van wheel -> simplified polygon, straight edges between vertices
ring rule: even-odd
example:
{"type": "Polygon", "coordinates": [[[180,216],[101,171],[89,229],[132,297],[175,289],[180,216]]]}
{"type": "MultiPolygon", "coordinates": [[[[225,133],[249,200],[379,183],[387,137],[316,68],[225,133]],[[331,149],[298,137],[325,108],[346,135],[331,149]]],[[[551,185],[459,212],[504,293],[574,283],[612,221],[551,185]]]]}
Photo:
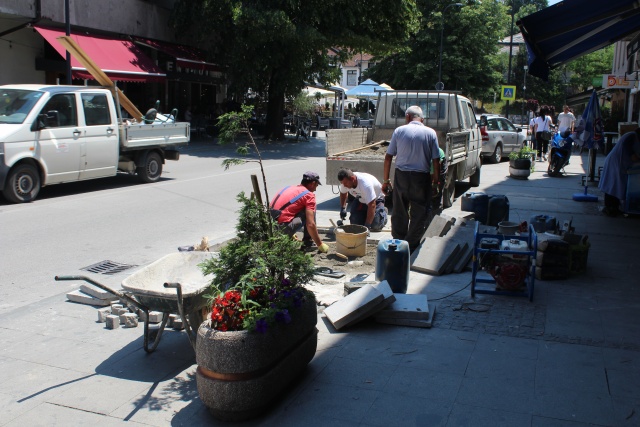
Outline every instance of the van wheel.
{"type": "Polygon", "coordinates": [[[40,191],[41,185],[40,177],[38,171],[34,166],[27,164],[23,164],[14,168],[9,175],[3,191],[3,195],[9,202],[18,203],[30,202],[34,200],[40,191]]]}
{"type": "Polygon", "coordinates": [[[161,156],[156,152],[151,152],[147,154],[145,161],[143,165],[137,168],[137,173],[141,181],[147,183],[152,183],[158,181],[162,173],[163,166],[163,162],[161,156]]]}
{"type": "Polygon", "coordinates": [[[442,191],[442,203],[443,209],[450,208],[453,204],[455,192],[455,174],[454,176],[455,167],[453,168],[449,168],[442,191]]]}

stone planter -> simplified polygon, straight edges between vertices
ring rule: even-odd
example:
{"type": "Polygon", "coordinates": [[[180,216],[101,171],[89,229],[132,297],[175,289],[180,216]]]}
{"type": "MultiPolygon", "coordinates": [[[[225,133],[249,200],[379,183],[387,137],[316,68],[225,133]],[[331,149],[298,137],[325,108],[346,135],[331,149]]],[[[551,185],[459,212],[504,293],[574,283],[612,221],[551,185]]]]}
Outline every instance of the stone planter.
{"type": "Polygon", "coordinates": [[[510,159],[509,170],[510,176],[517,179],[526,179],[530,176],[531,170],[531,158],[526,158],[524,159],[510,159]]]}
{"type": "Polygon", "coordinates": [[[211,329],[209,321],[205,321],[199,328],[196,345],[197,377],[197,388],[201,399],[215,417],[226,421],[238,421],[248,419],[259,415],[270,407],[273,401],[279,397],[284,389],[302,373],[315,354],[317,346],[317,314],[316,301],[313,293],[308,292],[305,304],[301,307],[290,311],[292,321],[288,324],[271,325],[265,334],[254,331],[239,331],[223,332],[211,329]]]}

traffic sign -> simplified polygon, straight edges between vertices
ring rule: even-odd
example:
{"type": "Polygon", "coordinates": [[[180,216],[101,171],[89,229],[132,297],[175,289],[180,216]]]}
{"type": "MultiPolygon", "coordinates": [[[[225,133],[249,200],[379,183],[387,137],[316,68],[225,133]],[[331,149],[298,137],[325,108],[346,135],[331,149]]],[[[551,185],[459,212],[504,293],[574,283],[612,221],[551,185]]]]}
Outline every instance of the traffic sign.
{"type": "Polygon", "coordinates": [[[506,85],[502,85],[501,88],[501,99],[504,100],[515,101],[516,90],[516,86],[506,85]]]}

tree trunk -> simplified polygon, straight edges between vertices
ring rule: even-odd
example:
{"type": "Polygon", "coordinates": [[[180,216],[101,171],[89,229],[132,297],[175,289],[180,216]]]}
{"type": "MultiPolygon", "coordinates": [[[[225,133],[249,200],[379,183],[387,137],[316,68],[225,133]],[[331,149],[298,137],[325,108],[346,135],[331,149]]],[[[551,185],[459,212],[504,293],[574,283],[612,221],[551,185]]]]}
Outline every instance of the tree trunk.
{"type": "Polygon", "coordinates": [[[265,139],[271,139],[280,140],[284,139],[283,115],[284,109],[285,87],[285,82],[280,81],[278,70],[274,70],[270,79],[268,100],[266,124],[265,129],[265,139]]]}

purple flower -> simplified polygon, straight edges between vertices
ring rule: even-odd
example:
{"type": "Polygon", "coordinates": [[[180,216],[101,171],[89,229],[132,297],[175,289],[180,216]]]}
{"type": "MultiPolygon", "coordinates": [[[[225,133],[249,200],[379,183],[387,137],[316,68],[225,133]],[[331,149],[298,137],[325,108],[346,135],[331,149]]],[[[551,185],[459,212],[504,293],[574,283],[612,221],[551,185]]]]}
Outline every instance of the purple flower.
{"type": "Polygon", "coordinates": [[[291,284],[290,280],[286,278],[284,278],[283,280],[282,278],[281,284],[284,286],[290,286],[291,284]]]}
{"type": "Polygon", "coordinates": [[[268,325],[266,320],[264,318],[260,318],[262,319],[257,320],[256,325],[256,331],[263,334],[267,332],[268,325]]]}
{"type": "Polygon", "coordinates": [[[275,314],[275,320],[282,323],[287,324],[291,322],[291,317],[287,309],[285,309],[275,314]]]}
{"type": "Polygon", "coordinates": [[[284,290],[283,295],[286,298],[290,298],[292,294],[292,292],[290,291],[285,291],[284,290]]]}

